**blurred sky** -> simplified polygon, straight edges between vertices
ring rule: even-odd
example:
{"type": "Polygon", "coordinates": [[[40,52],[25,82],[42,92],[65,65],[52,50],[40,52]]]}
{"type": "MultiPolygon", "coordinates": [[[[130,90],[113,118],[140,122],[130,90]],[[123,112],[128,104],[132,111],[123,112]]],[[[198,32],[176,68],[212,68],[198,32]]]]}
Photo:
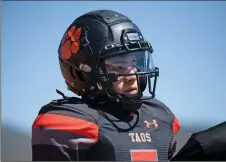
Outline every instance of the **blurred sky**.
{"type": "Polygon", "coordinates": [[[92,10],[101,9],[111,9],[122,13],[131,18],[140,28],[147,40],[151,42],[155,51],[154,55],[155,63],[160,69],[160,77],[157,84],[157,98],[166,104],[177,116],[182,124],[190,124],[195,126],[203,124],[208,124],[212,125],[220,122],[226,120],[226,108],[224,105],[226,101],[226,63],[226,2],[210,2],[160,1],[141,2],[135,1],[88,2],[70,1],[65,2],[61,1],[8,2],[4,1],[2,4],[2,112],[2,123],[13,126],[19,129],[30,133],[32,123],[38,112],[41,107],[52,100],[62,97],[55,92],[56,88],[62,91],[68,95],[72,95],[67,90],[60,71],[57,54],[57,48],[62,36],[66,29],[73,20],[80,15],[92,10]]]}

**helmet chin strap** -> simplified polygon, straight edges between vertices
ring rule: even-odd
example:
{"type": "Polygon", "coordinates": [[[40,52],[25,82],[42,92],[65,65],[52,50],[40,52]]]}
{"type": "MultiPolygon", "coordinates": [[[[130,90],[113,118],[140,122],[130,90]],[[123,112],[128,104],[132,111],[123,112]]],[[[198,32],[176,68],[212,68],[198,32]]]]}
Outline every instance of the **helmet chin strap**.
{"type": "Polygon", "coordinates": [[[119,104],[122,109],[130,112],[134,112],[140,108],[142,103],[142,99],[141,101],[142,95],[141,96],[137,95],[138,96],[134,96],[122,95],[124,96],[118,95],[117,97],[113,96],[112,97],[109,93],[108,96],[109,100],[110,100],[115,103],[119,104]]]}
{"type": "Polygon", "coordinates": [[[115,97],[109,94],[108,95],[96,96],[93,98],[88,97],[90,96],[83,96],[82,98],[88,103],[92,105],[99,105],[107,103],[112,103],[113,105],[117,105],[117,109],[118,108],[124,111],[129,112],[135,112],[141,107],[142,103],[142,101],[139,96],[129,97],[115,97]]]}
{"type": "Polygon", "coordinates": [[[138,108],[139,110],[142,104],[142,101],[141,100],[139,101],[123,101],[122,99],[121,104],[122,108],[127,111],[134,112],[138,110],[138,108]]]}

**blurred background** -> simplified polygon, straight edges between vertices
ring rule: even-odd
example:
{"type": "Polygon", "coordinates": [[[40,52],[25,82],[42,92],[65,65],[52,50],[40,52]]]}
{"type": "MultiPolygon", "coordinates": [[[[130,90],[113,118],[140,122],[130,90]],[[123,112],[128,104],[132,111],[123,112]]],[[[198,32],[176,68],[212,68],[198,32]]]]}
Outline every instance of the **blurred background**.
{"type": "Polygon", "coordinates": [[[57,54],[58,45],[66,29],[72,22],[75,18],[89,11],[99,9],[108,9],[120,12],[131,18],[140,28],[146,40],[150,42],[155,50],[154,55],[155,64],[160,68],[160,77],[157,84],[157,98],[166,104],[172,110],[179,120],[181,125],[181,130],[178,136],[179,145],[178,149],[184,144],[192,133],[202,130],[226,120],[226,110],[224,106],[226,99],[226,66],[225,62],[226,58],[226,2],[195,1],[191,2],[181,1],[152,1],[148,2],[128,1],[121,2],[117,1],[101,2],[58,1],[52,2],[39,1],[15,2],[3,1],[1,6],[2,10],[2,31],[1,35],[2,41],[1,59],[2,71],[2,96],[1,117],[2,121],[1,140],[1,159],[4,161],[27,161],[31,160],[31,126],[40,108],[52,100],[60,98],[55,89],[62,91],[67,95],[73,95],[66,88],[59,66],[57,54]]]}

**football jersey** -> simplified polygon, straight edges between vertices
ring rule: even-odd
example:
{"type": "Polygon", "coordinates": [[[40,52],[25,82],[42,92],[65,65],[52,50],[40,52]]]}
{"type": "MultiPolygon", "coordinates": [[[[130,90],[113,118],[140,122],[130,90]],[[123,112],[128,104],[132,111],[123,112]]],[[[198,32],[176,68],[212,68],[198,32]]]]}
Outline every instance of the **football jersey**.
{"type": "Polygon", "coordinates": [[[106,103],[98,105],[89,105],[79,98],[68,98],[64,99],[55,100],[42,107],[32,126],[32,158],[34,161],[43,160],[55,160],[59,161],[63,160],[84,161],[150,161],[167,160],[173,155],[173,139],[180,127],[178,120],[166,105],[156,99],[147,100],[142,103],[141,108],[134,112],[123,111],[117,103],[106,103]]]}

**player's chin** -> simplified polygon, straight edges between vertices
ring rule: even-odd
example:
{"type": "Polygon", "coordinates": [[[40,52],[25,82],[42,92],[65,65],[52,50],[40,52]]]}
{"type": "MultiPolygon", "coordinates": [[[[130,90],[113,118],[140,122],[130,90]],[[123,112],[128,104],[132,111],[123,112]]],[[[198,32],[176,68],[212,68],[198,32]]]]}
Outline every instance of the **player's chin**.
{"type": "Polygon", "coordinates": [[[138,94],[138,90],[131,90],[129,91],[124,91],[123,94],[128,95],[134,95],[138,94]]]}

